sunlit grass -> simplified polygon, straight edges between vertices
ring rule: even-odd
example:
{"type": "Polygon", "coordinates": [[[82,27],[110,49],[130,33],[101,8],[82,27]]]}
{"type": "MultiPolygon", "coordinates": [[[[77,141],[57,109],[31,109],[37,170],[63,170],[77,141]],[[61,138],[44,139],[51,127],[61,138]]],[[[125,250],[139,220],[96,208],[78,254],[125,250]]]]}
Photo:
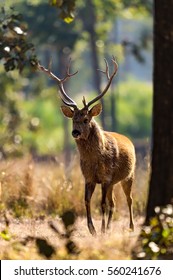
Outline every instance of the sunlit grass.
{"type": "Polygon", "coordinates": [[[99,236],[93,239],[89,234],[86,223],[86,216],[84,202],[84,180],[80,170],[78,157],[74,156],[67,169],[65,167],[61,156],[57,157],[57,162],[45,162],[39,163],[34,161],[31,156],[26,156],[26,158],[2,161],[0,163],[1,200],[0,204],[1,212],[1,216],[0,231],[2,232],[5,228],[4,214],[9,218],[9,226],[5,236],[9,241],[5,240],[1,240],[3,250],[1,254],[1,259],[42,259],[43,257],[38,254],[34,241],[28,242],[26,247],[19,242],[28,236],[30,236],[46,238],[52,245],[56,244],[56,254],[51,258],[60,259],[131,259],[131,250],[139,233],[145,206],[147,190],[148,170],[146,165],[138,166],[136,180],[133,192],[134,202],[134,212],[136,229],[134,234],[129,235],[128,228],[129,220],[127,203],[124,194],[119,186],[115,187],[116,209],[114,216],[114,222],[111,231],[103,237],[100,232],[101,225],[100,204],[101,190],[99,184],[97,187],[92,199],[92,216],[99,236]],[[61,215],[69,209],[75,211],[77,219],[73,236],[73,240],[80,249],[80,254],[76,255],[72,255],[68,253],[64,246],[64,241],[59,239],[51,230],[48,225],[48,221],[52,220],[63,233],[64,229],[61,220],[61,215]]]}

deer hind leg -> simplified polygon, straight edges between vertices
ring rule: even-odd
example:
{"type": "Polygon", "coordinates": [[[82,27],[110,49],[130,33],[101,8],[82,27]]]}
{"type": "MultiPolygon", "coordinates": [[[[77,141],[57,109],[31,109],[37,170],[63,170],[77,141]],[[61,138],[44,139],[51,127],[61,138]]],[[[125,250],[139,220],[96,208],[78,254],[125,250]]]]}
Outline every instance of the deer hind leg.
{"type": "Polygon", "coordinates": [[[133,177],[131,177],[121,182],[122,186],[123,189],[126,196],[127,201],[129,210],[130,218],[130,228],[133,232],[134,230],[133,214],[133,206],[132,191],[133,177]]]}
{"type": "Polygon", "coordinates": [[[85,186],[85,203],[87,215],[87,220],[88,228],[90,232],[92,235],[96,235],[96,231],[93,224],[91,214],[91,210],[90,203],[92,195],[95,189],[96,184],[92,183],[86,183],[85,186]]]}
{"type": "Polygon", "coordinates": [[[112,197],[112,193],[113,187],[112,185],[104,184],[102,184],[102,196],[101,205],[102,215],[102,219],[101,232],[104,233],[105,233],[105,222],[106,206],[106,198],[108,198],[109,206],[110,207],[108,219],[107,228],[108,229],[110,225],[112,218],[113,210],[114,206],[114,202],[112,197]]]}
{"type": "Polygon", "coordinates": [[[111,224],[112,220],[113,213],[114,211],[115,203],[113,197],[113,185],[111,185],[108,190],[107,195],[108,202],[109,206],[109,212],[108,216],[107,229],[110,229],[111,224]]]}

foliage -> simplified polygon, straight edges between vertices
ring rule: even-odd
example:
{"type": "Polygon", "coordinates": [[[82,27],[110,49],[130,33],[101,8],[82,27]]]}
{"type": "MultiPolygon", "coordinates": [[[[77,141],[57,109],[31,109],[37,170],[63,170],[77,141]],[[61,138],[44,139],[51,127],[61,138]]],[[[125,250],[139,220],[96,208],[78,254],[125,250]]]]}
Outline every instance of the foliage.
{"type": "Polygon", "coordinates": [[[151,218],[150,222],[148,226],[144,226],[139,237],[139,242],[138,246],[135,251],[134,258],[141,259],[172,259],[173,253],[173,205],[170,204],[164,207],[156,207],[155,210],[155,217],[151,218]]]}
{"type": "MultiPolygon", "coordinates": [[[[36,10],[40,16],[39,19],[45,14],[46,19],[43,16],[42,26],[42,30],[39,24],[39,38],[43,36],[44,37],[43,41],[46,42],[46,35],[42,35],[45,31],[49,29],[48,33],[52,35],[57,33],[57,30],[59,30],[58,41],[60,45],[61,42],[61,49],[63,42],[62,42],[64,37],[68,42],[69,47],[74,44],[77,36],[76,32],[73,32],[72,28],[67,28],[64,31],[63,24],[60,20],[59,22],[60,28],[55,27],[57,20],[57,16],[55,12],[53,18],[52,15],[52,11],[47,4],[38,3],[40,4],[31,8],[30,4],[29,6],[25,5],[25,11],[27,6],[28,13],[26,15],[22,10],[22,13],[16,12],[13,7],[7,10],[1,7],[0,16],[1,17],[0,24],[0,60],[2,60],[4,64],[5,69],[7,72],[16,69],[21,73],[24,67],[31,66],[35,69],[37,63],[37,59],[34,46],[28,39],[28,26],[26,22],[32,15],[32,19],[30,22],[30,31],[35,28],[35,38],[37,35],[37,29],[34,21],[34,28],[32,28],[33,16],[36,20],[38,16],[34,16],[34,11],[36,10]],[[65,35],[67,29],[70,31],[67,37],[63,36],[65,35]],[[42,12],[43,8],[45,8],[46,13],[42,12]],[[25,14],[25,22],[23,16],[25,14]],[[50,26],[50,22],[52,23],[51,28],[50,26]],[[45,28],[43,25],[45,22],[45,28]],[[40,31],[43,30],[42,34],[40,31]],[[51,13],[48,13],[49,10],[51,13]]],[[[75,5],[75,0],[68,1],[64,0],[65,1],[50,1],[50,4],[57,7],[60,12],[58,16],[64,20],[64,21],[70,23],[73,19],[73,12],[75,5]]]]}
{"type": "Polygon", "coordinates": [[[59,10],[59,17],[65,21],[67,23],[71,23],[74,19],[74,11],[76,6],[75,4],[76,0],[49,0],[50,5],[57,7],[59,10]]]}
{"type": "MultiPolygon", "coordinates": [[[[5,72],[1,73],[1,84],[0,105],[0,130],[1,134],[0,139],[0,150],[1,158],[3,154],[4,156],[4,150],[8,151],[11,150],[11,152],[15,150],[15,144],[20,142],[20,138],[18,134],[18,130],[21,123],[22,115],[21,117],[20,111],[18,107],[18,103],[20,98],[20,94],[16,93],[20,90],[22,82],[22,78],[20,81],[17,79],[18,75],[8,75],[7,76],[5,72]]],[[[19,152],[20,155],[20,151],[16,149],[16,156],[19,152]]]]}
{"type": "Polygon", "coordinates": [[[37,60],[34,51],[34,47],[32,43],[28,42],[27,35],[27,25],[23,22],[23,18],[21,14],[12,10],[7,12],[4,8],[1,8],[0,15],[0,52],[0,60],[3,60],[4,65],[6,72],[18,69],[20,73],[26,65],[35,65],[37,60]]]}
{"type": "Polygon", "coordinates": [[[61,117],[58,113],[58,102],[56,98],[56,89],[54,90],[50,88],[42,91],[42,95],[35,98],[25,99],[22,92],[18,93],[18,88],[19,86],[14,77],[7,77],[4,73],[1,77],[5,81],[3,89],[3,93],[0,97],[0,130],[1,134],[0,141],[0,149],[1,157],[14,157],[22,155],[29,152],[34,152],[37,154],[45,154],[54,155],[62,149],[63,143],[63,129],[61,123],[61,117]]]}
{"type": "Polygon", "coordinates": [[[7,217],[5,212],[4,214],[5,223],[5,227],[0,233],[0,237],[5,240],[8,241],[10,241],[12,237],[12,236],[9,231],[9,223],[10,223],[8,218],[7,217]]]}
{"type": "MultiPolygon", "coordinates": [[[[49,41],[51,44],[58,41],[58,45],[72,47],[78,38],[81,31],[81,18],[83,23],[83,30],[90,32],[91,26],[94,22],[87,19],[90,15],[90,8],[88,11],[88,5],[82,1],[70,0],[71,1],[63,0],[49,0],[50,5],[57,8],[58,14],[54,10],[49,8],[48,3],[39,1],[35,3],[31,0],[24,4],[24,1],[17,1],[21,4],[17,6],[22,12],[22,14],[11,9],[11,12],[7,12],[3,7],[1,10],[0,33],[0,38],[2,42],[0,46],[1,55],[0,58],[5,60],[4,65],[7,72],[17,68],[21,72],[26,65],[31,65],[36,66],[37,58],[34,52],[34,45],[28,41],[28,30],[26,22],[22,21],[25,14],[25,18],[29,24],[29,30],[30,34],[34,30],[33,37],[38,38],[40,43],[41,39],[45,43],[49,41]],[[76,18],[76,25],[64,26],[62,22],[58,18],[63,19],[66,24],[74,20],[74,10],[78,15],[76,18]],[[31,26],[34,22],[34,27],[31,26]],[[25,11],[21,8],[24,7],[25,11]],[[25,12],[27,8],[27,14],[25,12]]],[[[113,24],[115,16],[125,10],[129,9],[132,7],[137,10],[140,7],[149,11],[151,7],[151,0],[145,2],[141,0],[137,1],[117,1],[107,0],[105,1],[95,0],[91,2],[96,16],[95,23],[95,28],[97,35],[97,39],[106,41],[108,32],[113,24]]],[[[141,59],[140,51],[138,46],[133,43],[132,50],[137,58],[141,59]]]]}
{"type": "Polygon", "coordinates": [[[129,135],[129,136],[135,138],[133,139],[140,138],[146,138],[151,136],[151,125],[152,103],[152,85],[150,84],[134,81],[130,79],[129,81],[120,83],[119,87],[116,90],[116,94],[118,94],[117,99],[117,112],[118,130],[123,134],[129,135]]]}
{"type": "Polygon", "coordinates": [[[48,88],[50,89],[43,90],[41,96],[27,100],[24,100],[19,104],[20,108],[23,108],[23,122],[20,127],[20,131],[19,132],[22,138],[22,143],[25,154],[28,150],[34,152],[38,155],[45,155],[43,154],[55,155],[61,151],[63,146],[63,132],[62,121],[60,113],[58,109],[59,105],[58,106],[58,101],[56,98],[56,89],[48,88]]]}
{"type": "Polygon", "coordinates": [[[133,12],[133,9],[135,9],[141,12],[148,11],[146,12],[152,13],[153,9],[153,1],[151,0],[129,0],[131,1],[127,0],[124,0],[122,1],[125,7],[131,9],[133,12]]]}
{"type": "MultiPolygon", "coordinates": [[[[98,0],[93,0],[86,3],[82,1],[77,2],[78,14],[76,20],[81,19],[83,24],[83,31],[88,31],[86,32],[91,33],[94,28],[95,32],[95,38],[97,47],[100,45],[104,46],[104,52],[108,54],[107,49],[112,40],[114,44],[117,44],[117,38],[112,38],[118,34],[113,35],[113,31],[116,27],[117,22],[116,21],[117,18],[129,18],[127,19],[141,18],[143,19],[149,17],[152,9],[152,2],[153,1],[149,0],[145,2],[141,0],[137,1],[125,1],[121,0],[117,1],[111,0],[102,1],[98,0]],[[92,12],[90,11],[92,6],[92,12]],[[91,20],[85,20],[89,18],[91,20]]],[[[139,62],[144,62],[141,50],[147,47],[148,41],[151,41],[151,37],[150,30],[143,35],[139,43],[126,41],[120,42],[124,48],[128,47],[131,52],[139,62]]]]}
{"type": "Polygon", "coordinates": [[[56,52],[62,51],[66,47],[67,55],[69,50],[73,49],[76,41],[80,35],[77,31],[75,27],[75,22],[73,22],[69,25],[58,17],[56,9],[52,7],[46,3],[41,3],[35,6],[28,4],[24,2],[19,8],[21,11],[29,27],[30,32],[30,36],[34,43],[37,48],[41,49],[41,46],[45,46],[45,45],[49,44],[50,48],[56,46],[56,52]],[[25,13],[26,9],[29,12],[25,13]]]}

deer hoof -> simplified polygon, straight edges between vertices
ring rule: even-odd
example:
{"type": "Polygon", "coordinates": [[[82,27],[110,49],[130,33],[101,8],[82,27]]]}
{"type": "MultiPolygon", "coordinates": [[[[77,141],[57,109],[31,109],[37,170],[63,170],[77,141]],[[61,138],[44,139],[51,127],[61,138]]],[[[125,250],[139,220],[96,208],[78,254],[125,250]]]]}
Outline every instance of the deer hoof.
{"type": "Polygon", "coordinates": [[[134,225],[132,223],[130,226],[130,231],[133,232],[134,232],[134,225]]]}
{"type": "Polygon", "coordinates": [[[89,232],[94,236],[98,235],[97,234],[95,229],[93,225],[94,224],[88,224],[89,232]]]}

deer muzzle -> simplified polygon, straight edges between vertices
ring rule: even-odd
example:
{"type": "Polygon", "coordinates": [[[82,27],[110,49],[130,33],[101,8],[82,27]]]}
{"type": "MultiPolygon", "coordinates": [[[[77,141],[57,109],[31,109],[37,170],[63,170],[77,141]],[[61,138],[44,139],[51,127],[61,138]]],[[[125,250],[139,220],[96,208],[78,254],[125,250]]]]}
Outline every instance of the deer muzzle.
{"type": "Polygon", "coordinates": [[[81,132],[79,130],[75,129],[72,131],[72,135],[74,138],[78,138],[81,134],[81,132]]]}

